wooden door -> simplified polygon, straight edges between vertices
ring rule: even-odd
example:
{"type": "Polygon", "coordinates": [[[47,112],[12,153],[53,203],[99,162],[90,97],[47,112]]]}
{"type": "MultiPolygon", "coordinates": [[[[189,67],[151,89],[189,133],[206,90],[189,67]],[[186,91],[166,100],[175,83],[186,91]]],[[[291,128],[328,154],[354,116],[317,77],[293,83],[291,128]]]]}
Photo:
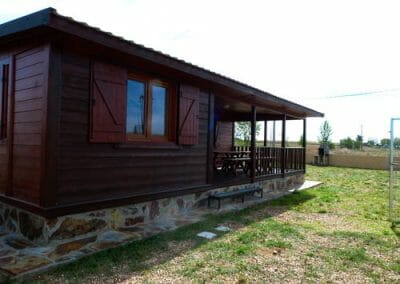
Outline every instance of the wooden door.
{"type": "Polygon", "coordinates": [[[11,168],[10,167],[11,155],[10,151],[11,149],[11,143],[10,139],[11,133],[11,122],[10,124],[11,116],[10,108],[11,104],[11,65],[9,59],[2,59],[0,62],[0,194],[7,194],[10,190],[11,186],[10,181],[11,168]]]}

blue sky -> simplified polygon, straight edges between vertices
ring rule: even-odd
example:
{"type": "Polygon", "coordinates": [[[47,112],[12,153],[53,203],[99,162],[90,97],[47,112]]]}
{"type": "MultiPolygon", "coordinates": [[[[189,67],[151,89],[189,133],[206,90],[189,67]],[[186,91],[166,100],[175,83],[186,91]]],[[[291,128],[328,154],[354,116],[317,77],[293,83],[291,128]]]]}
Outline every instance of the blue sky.
{"type": "MultiPolygon", "coordinates": [[[[324,112],[334,131],[333,139],[337,141],[348,136],[354,137],[361,132],[361,125],[365,139],[388,137],[390,117],[400,117],[400,42],[398,38],[400,1],[358,1],[354,0],[318,1],[251,1],[220,0],[184,1],[142,1],[98,1],[0,0],[0,23],[49,6],[56,8],[60,13],[153,48],[291,100],[324,112]],[[378,93],[358,96],[346,96],[353,94],[376,92],[378,93]]],[[[321,119],[309,119],[308,136],[310,140],[317,140],[321,119]]],[[[300,133],[299,125],[289,126],[289,139],[296,140],[300,133]]]]}

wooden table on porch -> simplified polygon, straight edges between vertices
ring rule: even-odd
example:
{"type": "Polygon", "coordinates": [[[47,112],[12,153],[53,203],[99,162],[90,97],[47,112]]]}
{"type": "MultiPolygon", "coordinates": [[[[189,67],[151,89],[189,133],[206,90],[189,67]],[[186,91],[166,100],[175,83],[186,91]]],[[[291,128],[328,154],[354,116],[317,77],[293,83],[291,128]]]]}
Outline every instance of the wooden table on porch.
{"type": "Polygon", "coordinates": [[[251,152],[249,151],[214,151],[214,167],[217,168],[218,159],[222,159],[222,170],[228,173],[228,172],[232,172],[236,176],[237,174],[237,170],[242,168],[245,173],[248,171],[248,165],[251,159],[249,156],[251,152]]]}

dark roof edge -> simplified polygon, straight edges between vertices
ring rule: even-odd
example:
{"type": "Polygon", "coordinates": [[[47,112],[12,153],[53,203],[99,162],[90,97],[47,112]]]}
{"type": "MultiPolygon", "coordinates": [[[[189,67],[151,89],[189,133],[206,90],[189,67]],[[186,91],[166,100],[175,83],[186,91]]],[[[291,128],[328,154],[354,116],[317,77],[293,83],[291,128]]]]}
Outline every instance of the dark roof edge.
{"type": "Polygon", "coordinates": [[[0,37],[6,36],[27,30],[42,26],[45,26],[49,24],[50,18],[53,13],[56,13],[56,10],[53,8],[47,8],[36,12],[16,19],[5,23],[0,25],[0,37]]]}
{"type": "Polygon", "coordinates": [[[157,60],[161,58],[165,61],[177,64],[179,68],[178,70],[216,83],[225,85],[236,90],[260,96],[265,99],[280,104],[284,104],[289,107],[299,110],[304,113],[304,117],[323,117],[324,114],[296,103],[292,102],[233,79],[190,63],[136,43],[134,42],[101,30],[98,28],[92,27],[85,23],[77,21],[72,18],[61,15],[57,13],[56,9],[50,7],[6,23],[0,25],[0,38],[9,35],[42,26],[47,26],[68,33],[68,31],[53,24],[52,17],[60,19],[70,23],[79,25],[84,28],[103,35],[110,39],[133,47],[140,52],[143,58],[151,61],[150,54],[159,58],[157,60]]]}

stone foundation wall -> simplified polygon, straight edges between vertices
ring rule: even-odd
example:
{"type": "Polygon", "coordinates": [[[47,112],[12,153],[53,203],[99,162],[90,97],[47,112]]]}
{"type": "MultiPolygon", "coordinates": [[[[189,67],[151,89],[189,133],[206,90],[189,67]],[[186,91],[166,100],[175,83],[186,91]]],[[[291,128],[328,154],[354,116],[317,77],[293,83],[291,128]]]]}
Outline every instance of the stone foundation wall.
{"type": "MultiPolygon", "coordinates": [[[[108,239],[112,240],[119,237],[115,233],[120,233],[126,237],[123,238],[135,239],[161,231],[173,229],[180,226],[179,219],[186,217],[190,219],[190,214],[197,209],[202,208],[209,213],[218,211],[214,209],[207,209],[207,198],[211,193],[233,191],[249,185],[244,185],[220,188],[201,193],[168,198],[119,207],[63,216],[52,219],[47,219],[26,211],[0,202],[0,223],[9,231],[21,234],[39,246],[53,242],[62,247],[65,243],[72,247],[89,243],[94,243],[100,240],[108,239]],[[158,229],[154,232],[145,228],[149,227],[155,228],[154,223],[158,229]],[[106,233],[111,231],[114,233],[106,233]]],[[[284,179],[278,178],[255,183],[262,186],[264,190],[264,200],[274,199],[287,194],[290,190],[300,186],[304,183],[304,174],[299,174],[286,177],[284,179]]]]}

